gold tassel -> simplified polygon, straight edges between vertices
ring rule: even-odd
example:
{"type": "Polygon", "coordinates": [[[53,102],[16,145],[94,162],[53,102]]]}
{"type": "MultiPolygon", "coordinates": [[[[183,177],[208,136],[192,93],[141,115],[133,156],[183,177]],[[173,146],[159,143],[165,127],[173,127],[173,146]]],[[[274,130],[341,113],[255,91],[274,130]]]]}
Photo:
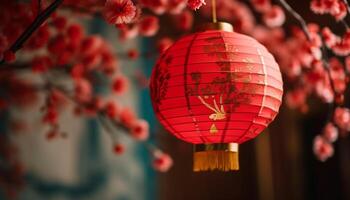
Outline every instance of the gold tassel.
{"type": "Polygon", "coordinates": [[[228,171],[239,170],[238,143],[230,143],[228,144],[213,144],[195,145],[194,159],[193,166],[193,172],[218,170],[221,171],[228,171]]]}

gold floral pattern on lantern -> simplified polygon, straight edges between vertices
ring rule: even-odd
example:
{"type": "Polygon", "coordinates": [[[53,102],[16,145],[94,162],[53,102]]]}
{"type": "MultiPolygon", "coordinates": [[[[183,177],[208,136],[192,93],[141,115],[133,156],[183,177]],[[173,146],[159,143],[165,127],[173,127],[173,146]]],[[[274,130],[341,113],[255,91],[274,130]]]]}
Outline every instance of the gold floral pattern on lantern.
{"type": "MultiPolygon", "coordinates": [[[[222,95],[220,95],[220,108],[218,105],[216,101],[215,96],[212,96],[213,101],[213,105],[211,105],[204,100],[209,98],[208,96],[204,96],[204,98],[200,96],[198,96],[198,97],[202,104],[206,106],[206,107],[214,112],[215,113],[213,113],[209,115],[209,119],[214,120],[212,121],[222,120],[226,119],[226,112],[224,109],[222,98],[222,95]]],[[[214,134],[218,132],[218,131],[214,123],[213,123],[210,128],[210,133],[214,134]]]]}

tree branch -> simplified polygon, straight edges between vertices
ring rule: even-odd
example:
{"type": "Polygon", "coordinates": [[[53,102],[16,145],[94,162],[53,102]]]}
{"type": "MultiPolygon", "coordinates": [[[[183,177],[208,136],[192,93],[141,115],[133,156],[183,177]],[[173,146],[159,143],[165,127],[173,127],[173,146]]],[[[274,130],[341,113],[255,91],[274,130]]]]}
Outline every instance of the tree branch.
{"type": "MultiPolygon", "coordinates": [[[[35,19],[19,37],[11,46],[8,50],[14,53],[23,47],[23,45],[30,37],[48,18],[63,2],[65,0],[54,0],[56,1],[52,2],[50,6],[49,6],[38,15],[35,19]]],[[[5,62],[4,59],[0,61],[0,65],[1,65],[5,62]]]]}

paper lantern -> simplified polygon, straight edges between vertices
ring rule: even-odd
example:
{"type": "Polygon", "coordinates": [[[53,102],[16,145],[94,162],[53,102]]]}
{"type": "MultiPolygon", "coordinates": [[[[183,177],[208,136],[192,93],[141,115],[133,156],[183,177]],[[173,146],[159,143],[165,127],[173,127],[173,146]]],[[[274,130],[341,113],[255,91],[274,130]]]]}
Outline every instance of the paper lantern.
{"type": "Polygon", "coordinates": [[[232,25],[225,23],[213,23],[206,26],[205,30],[183,37],[175,43],[161,55],[153,71],[150,84],[151,96],[156,115],[162,125],[171,133],[181,140],[195,144],[194,161],[194,171],[201,171],[218,169],[223,171],[238,170],[238,144],[254,138],[265,129],[276,116],[280,107],[283,91],[283,84],[279,67],[274,58],[265,47],[251,37],[233,32],[232,25]]]}

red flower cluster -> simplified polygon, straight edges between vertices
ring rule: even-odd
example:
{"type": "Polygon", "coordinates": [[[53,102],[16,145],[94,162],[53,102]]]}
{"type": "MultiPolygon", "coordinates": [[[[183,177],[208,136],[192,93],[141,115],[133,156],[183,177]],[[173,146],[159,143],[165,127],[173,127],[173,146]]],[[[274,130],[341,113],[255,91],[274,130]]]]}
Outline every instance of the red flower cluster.
{"type": "Polygon", "coordinates": [[[172,158],[168,155],[164,153],[159,151],[155,151],[153,154],[154,158],[153,163],[153,167],[157,170],[161,172],[165,172],[168,171],[173,164],[173,162],[172,158]]]}
{"type": "Polygon", "coordinates": [[[130,23],[135,19],[136,15],[136,11],[137,9],[131,0],[106,0],[106,2],[104,12],[105,19],[111,24],[123,24],[130,23]]]}
{"type": "Polygon", "coordinates": [[[188,5],[192,10],[196,10],[200,8],[201,6],[205,5],[205,0],[188,0],[188,5]]]}
{"type": "Polygon", "coordinates": [[[310,9],[314,12],[318,14],[329,14],[333,16],[337,21],[344,19],[345,15],[346,17],[346,12],[347,12],[345,3],[341,0],[312,0],[310,4],[310,9]]]}

